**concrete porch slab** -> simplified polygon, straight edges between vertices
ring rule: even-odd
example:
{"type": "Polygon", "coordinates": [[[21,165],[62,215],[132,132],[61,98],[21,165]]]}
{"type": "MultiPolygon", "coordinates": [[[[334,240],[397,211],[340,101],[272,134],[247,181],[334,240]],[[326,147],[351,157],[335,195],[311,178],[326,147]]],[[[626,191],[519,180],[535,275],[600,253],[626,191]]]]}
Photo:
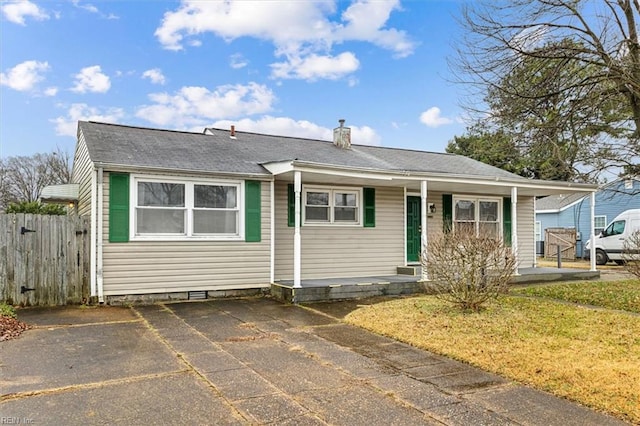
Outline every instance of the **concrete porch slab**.
{"type": "MultiPolygon", "coordinates": [[[[271,285],[271,294],[275,299],[290,303],[299,303],[369,298],[380,296],[394,296],[424,293],[428,291],[428,282],[422,282],[420,268],[415,266],[408,266],[414,274],[403,274],[384,276],[336,278],[320,279],[302,279],[300,288],[293,288],[293,280],[284,280],[271,285]]],[[[543,282],[595,279],[600,278],[600,271],[593,271],[562,268],[539,267],[541,268],[520,268],[517,275],[512,276],[510,284],[521,284],[543,282]]]]}

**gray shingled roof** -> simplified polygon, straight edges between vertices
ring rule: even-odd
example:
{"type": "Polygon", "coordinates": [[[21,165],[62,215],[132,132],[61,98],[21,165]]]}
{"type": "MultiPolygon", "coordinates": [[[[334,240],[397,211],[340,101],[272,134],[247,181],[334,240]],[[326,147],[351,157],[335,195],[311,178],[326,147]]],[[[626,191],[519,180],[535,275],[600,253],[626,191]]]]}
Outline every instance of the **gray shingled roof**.
{"type": "Polygon", "coordinates": [[[585,197],[584,193],[574,193],[572,194],[567,194],[553,195],[549,196],[536,200],[536,211],[547,210],[560,210],[569,205],[585,197]]]}
{"type": "Polygon", "coordinates": [[[349,151],[334,146],[332,142],[299,138],[268,135],[236,131],[236,139],[230,138],[229,130],[208,129],[208,134],[152,129],[102,123],[79,121],[79,128],[84,136],[92,162],[132,167],[150,167],[171,170],[184,170],[210,172],[253,174],[270,174],[260,165],[269,162],[297,160],[328,165],[371,169],[385,171],[408,171],[452,174],[482,177],[500,177],[510,179],[524,179],[519,176],[463,156],[451,154],[358,145],[353,145],[349,151]]]}

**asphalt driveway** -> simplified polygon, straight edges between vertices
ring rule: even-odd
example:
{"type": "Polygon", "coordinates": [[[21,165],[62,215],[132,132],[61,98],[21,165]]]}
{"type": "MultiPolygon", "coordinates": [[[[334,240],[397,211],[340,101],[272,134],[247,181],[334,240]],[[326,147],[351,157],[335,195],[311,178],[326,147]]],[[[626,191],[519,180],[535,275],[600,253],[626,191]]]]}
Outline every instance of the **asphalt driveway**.
{"type": "Polygon", "coordinates": [[[485,425],[504,424],[544,425],[592,425],[623,424],[617,420],[547,394],[514,384],[500,377],[342,323],[339,319],[361,302],[315,304],[308,307],[285,305],[265,298],[176,303],[128,308],[119,307],[34,309],[20,310],[20,319],[36,326],[15,340],[0,342],[0,424],[284,424],[405,425],[410,424],[485,425]]]}

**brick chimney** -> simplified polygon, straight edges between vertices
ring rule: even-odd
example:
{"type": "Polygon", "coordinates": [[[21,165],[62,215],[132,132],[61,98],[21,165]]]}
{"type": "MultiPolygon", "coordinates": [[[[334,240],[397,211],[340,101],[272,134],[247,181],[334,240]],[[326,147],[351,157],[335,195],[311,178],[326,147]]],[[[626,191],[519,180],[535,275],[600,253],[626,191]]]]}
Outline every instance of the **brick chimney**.
{"type": "Polygon", "coordinates": [[[334,145],[342,149],[351,149],[351,129],[344,126],[345,119],[339,119],[339,127],[335,128],[333,134],[333,141],[334,145]]]}

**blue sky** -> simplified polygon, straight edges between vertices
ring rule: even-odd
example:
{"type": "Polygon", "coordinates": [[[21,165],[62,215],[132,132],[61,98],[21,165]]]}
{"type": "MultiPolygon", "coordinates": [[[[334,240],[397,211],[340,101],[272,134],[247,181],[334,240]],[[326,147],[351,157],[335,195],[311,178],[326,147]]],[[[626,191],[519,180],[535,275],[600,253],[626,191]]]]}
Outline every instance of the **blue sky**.
{"type": "Polygon", "coordinates": [[[458,104],[464,89],[450,83],[446,57],[451,56],[459,28],[455,19],[459,15],[460,1],[366,1],[168,1],[0,0],[0,157],[27,155],[61,148],[73,154],[77,120],[93,120],[138,126],[202,132],[205,126],[227,128],[233,123],[237,130],[330,140],[340,117],[352,128],[352,143],[443,152],[448,141],[464,132],[463,113],[458,104]]]}

